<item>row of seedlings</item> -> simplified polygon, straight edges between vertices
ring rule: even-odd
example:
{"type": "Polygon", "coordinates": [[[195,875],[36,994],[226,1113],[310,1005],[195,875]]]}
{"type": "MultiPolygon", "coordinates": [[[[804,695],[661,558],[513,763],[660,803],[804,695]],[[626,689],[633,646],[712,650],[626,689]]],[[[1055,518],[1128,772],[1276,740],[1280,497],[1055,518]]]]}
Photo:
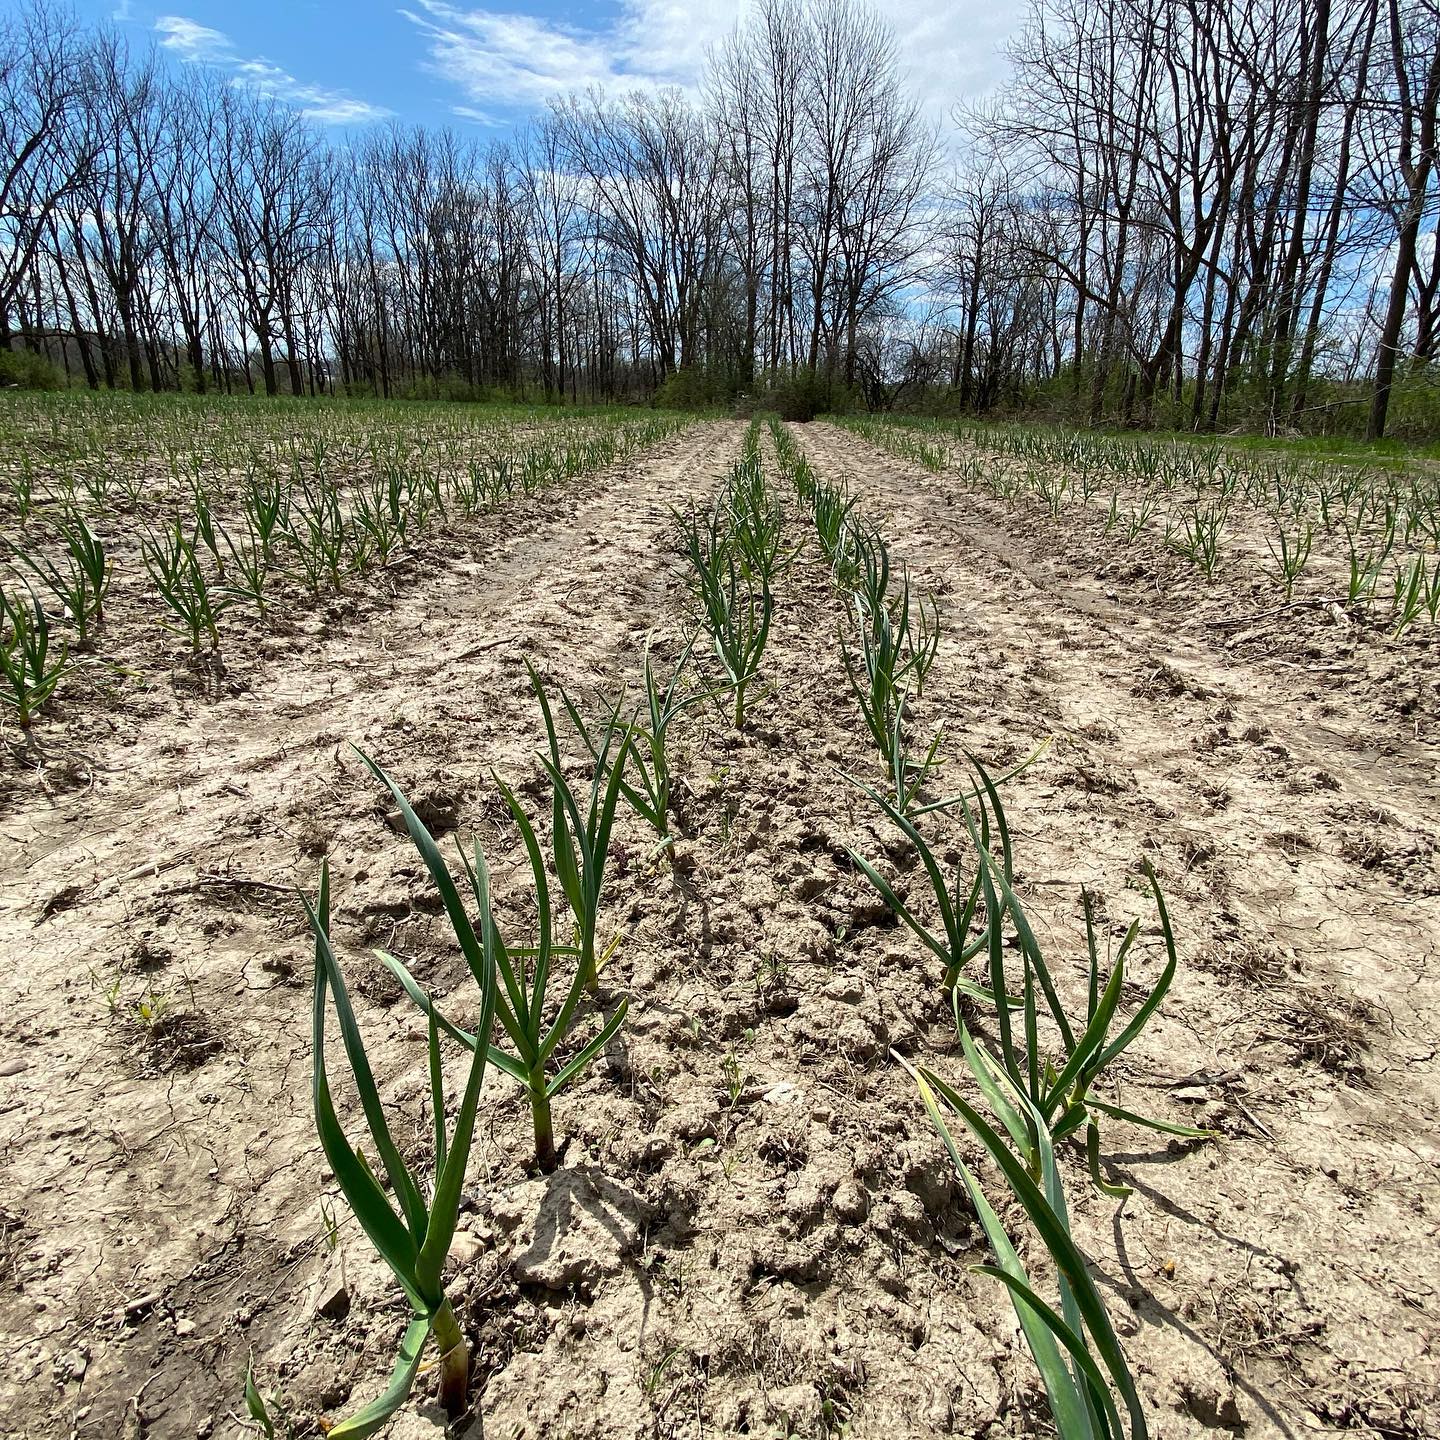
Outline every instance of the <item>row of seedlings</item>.
{"type": "MultiPolygon", "coordinates": [[[[391,466],[350,490],[321,466],[295,465],[288,477],[252,473],[238,492],[238,516],[222,525],[212,490],[195,470],[190,473],[183,505],[140,537],[140,557],[165,628],[183,638],[192,665],[219,651],[221,618],[236,604],[249,604],[262,624],[270,622],[272,597],[278,583],[297,582],[309,598],[343,591],[350,579],[390,566],[426,532],[457,514],[470,518],[518,494],[531,495],[549,485],[603,468],[673,433],[681,421],[664,416],[604,428],[582,437],[560,434],[532,442],[515,455],[501,451],[452,472],[391,466]]],[[[116,571],[112,550],[71,500],[40,534],[22,543],[4,539],[12,574],[0,580],[0,697],[26,731],[74,665],[93,655],[116,571]]]]}
{"type": "MultiPolygon", "coordinates": [[[[657,850],[671,843],[669,735],[677,718],[699,703],[721,699],[737,727],[744,724],[746,691],[756,676],[773,612],[773,583],[786,560],[780,545],[781,512],[761,467],[755,427],[713,506],[676,516],[682,547],[693,561],[694,628],[672,671],[662,677],[647,644],[643,659],[643,695],[630,711],[623,691],[592,721],[562,688],[559,708],[588,756],[577,784],[565,774],[555,710],[535,669],[527,664],[548,748],[541,758],[551,793],[548,862],[540,830],[508,783],[495,782],[527,854],[536,930],[521,946],[507,940],[495,912],[485,854],[475,840],[458,882],[431,834],[395,781],[368,755],[360,758],[389,793],[434,885],[477,990],[469,1029],[430,995],[398,956],[376,952],[426,1018],[433,1132],[429,1193],[394,1141],[331,939],[328,866],[323,869],[317,899],[305,903],[316,946],[312,1039],[314,1107],[321,1143],[338,1186],[368,1238],[391,1268],[414,1313],[383,1394],[328,1431],[333,1440],[361,1440],[384,1427],[409,1397],[432,1339],[438,1354],[438,1400],[453,1419],[469,1411],[469,1345],[443,1285],[443,1264],[453,1237],[486,1066],[500,1070],[522,1087],[532,1114],[535,1166],[546,1173],[558,1164],[551,1103],[589,1068],[624,1023],[629,999],[602,993],[598,976],[619,943],[598,947],[605,873],[616,809],[623,800],[658,833],[657,850]],[[380,1173],[348,1139],[335,1112],[324,1049],[331,1009],[380,1173]],[[449,1130],[443,1078],[445,1039],[463,1047],[470,1058],[463,1095],[449,1130]],[[700,632],[709,634],[721,677],[686,683],[700,632]],[[552,872],[564,898],[572,939],[557,936],[565,915],[552,897],[552,872]]],[[[260,1424],[274,1424],[251,1374],[246,1381],[246,1405],[260,1424]]]]}
{"type": "MultiPolygon", "coordinates": [[[[1141,922],[1131,922],[1108,964],[1102,962],[1092,896],[1082,891],[1088,973],[1084,1014],[1069,1012],[1016,889],[1013,844],[999,786],[1033,761],[1035,755],[997,780],[972,756],[973,787],[950,799],[917,806],[907,770],[888,767],[889,790],[853,780],[914,849],[938,923],[925,920],[914,892],[904,898],[876,864],[852,849],[850,858],[892,911],[939,961],[939,981],[953,1012],[958,1042],[975,1093],[968,1097],[931,1067],[893,1056],[910,1074],[975,1207],[995,1259],[977,1270],[1005,1286],[1042,1379],[1060,1440],[1144,1440],[1148,1430],[1134,1380],[1090,1268],[1072,1233],[1059,1143],[1082,1137],[1091,1183],[1106,1196],[1122,1198],[1130,1192],[1104,1178],[1100,1140],[1102,1121],[1125,1120],[1180,1138],[1203,1141],[1211,1132],[1146,1117],[1099,1097],[1105,1073],[1146,1027],[1174,980],[1178,958],[1168,910],[1153,869],[1145,864],[1165,947],[1162,969],[1127,1022],[1118,1015],[1141,922]],[[956,1133],[968,1131],[1041,1242],[1053,1274],[1059,1307],[1043,1297],[956,1133]],[[920,820],[958,812],[974,858],[970,874],[959,862],[949,875],[920,820]]],[[[817,476],[786,431],[776,425],[777,451],[814,523],[820,547],[841,589],[856,586],[857,610],[877,593],[870,575],[883,568],[859,518],[858,499],[817,476]]],[[[908,652],[923,673],[933,661],[939,618],[933,609],[921,643],[908,652]]],[[[873,738],[872,710],[852,670],[852,685],[873,738]]],[[[903,618],[909,610],[907,585],[895,607],[903,618]]],[[[921,770],[935,763],[932,743],[921,770]]]]}
{"type": "Polygon", "coordinates": [[[1343,534],[1348,567],[1343,590],[1312,603],[1338,603],[1357,614],[1382,617],[1397,638],[1423,617],[1440,622],[1440,488],[1432,477],[1353,466],[1327,468],[1248,462],[1210,445],[1159,445],[995,427],[953,427],[957,448],[941,443],[942,423],[845,417],[838,422],[876,447],[935,472],[948,471],[1010,505],[1032,495],[1057,519],[1071,498],[1086,506],[1110,489],[1103,519],[1105,533],[1130,544],[1158,530],[1163,546],[1191,562],[1208,580],[1220,570],[1232,508],[1240,500],[1259,511],[1269,524],[1264,536],[1271,574],[1288,604],[1313,557],[1317,536],[1343,534]],[[1024,462],[1018,466],[990,466],[976,449],[1024,462]]]}

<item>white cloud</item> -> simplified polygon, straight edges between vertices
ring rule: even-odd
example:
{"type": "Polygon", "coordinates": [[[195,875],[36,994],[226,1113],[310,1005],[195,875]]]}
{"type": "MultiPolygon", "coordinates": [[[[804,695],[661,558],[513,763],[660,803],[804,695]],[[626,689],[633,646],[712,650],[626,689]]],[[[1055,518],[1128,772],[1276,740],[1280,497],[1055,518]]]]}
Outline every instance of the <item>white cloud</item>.
{"type": "Polygon", "coordinates": [[[621,14],[617,26],[622,52],[640,65],[643,57],[664,57],[664,67],[680,84],[693,85],[699,78],[707,48],[724,40],[749,7],[740,0],[695,0],[695,4],[678,0],[621,0],[621,14]]]}
{"type": "MultiPolygon", "coordinates": [[[[670,58],[661,44],[636,44],[629,10],[611,30],[586,30],[522,13],[458,8],[441,0],[420,0],[419,9],[399,12],[416,25],[428,44],[429,68],[458,87],[470,102],[508,110],[541,108],[552,96],[597,85],[612,89],[691,83],[698,67],[670,58]]],[[[725,23],[712,27],[718,36],[733,22],[733,7],[728,6],[725,23]]],[[[703,13],[695,29],[705,28],[703,13]]]]}
{"type": "Polygon", "coordinates": [[[155,21],[155,31],[161,36],[160,45],[183,61],[192,62],[227,63],[234,59],[232,42],[225,34],[184,17],[166,15],[155,21]]]}
{"type": "Polygon", "coordinates": [[[501,127],[505,122],[491,114],[472,106],[461,104],[457,104],[451,107],[451,113],[457,117],[468,120],[476,124],[491,127],[501,127]]]}
{"type": "Polygon", "coordinates": [[[183,62],[212,65],[231,74],[235,83],[245,84],[266,95],[301,110],[306,117],[324,124],[359,124],[386,118],[393,112],[333,89],[302,82],[285,70],[260,57],[246,58],[238,53],[231,38],[224,33],[181,16],[161,16],[154,25],[162,47],[183,62]]]}
{"type": "MultiPolygon", "coordinates": [[[[470,106],[454,108],[457,115],[477,106],[484,112],[540,109],[552,96],[599,85],[613,91],[674,85],[693,90],[701,76],[706,49],[728,35],[748,6],[741,0],[620,0],[620,14],[604,26],[580,27],[514,10],[466,8],[449,0],[418,0],[418,8],[399,11],[417,27],[428,44],[428,68],[456,86],[470,106]]],[[[1025,0],[901,0],[879,7],[895,31],[901,61],[932,119],[942,122],[957,102],[977,100],[1003,76],[1005,65],[998,46],[1023,23],[1025,0]]]]}
{"type": "Polygon", "coordinates": [[[934,119],[946,120],[957,104],[978,102],[1004,79],[1009,68],[1001,47],[1005,41],[1018,33],[1029,12],[1024,0],[954,0],[949,5],[940,0],[909,0],[880,7],[895,30],[900,55],[911,83],[934,119]]]}

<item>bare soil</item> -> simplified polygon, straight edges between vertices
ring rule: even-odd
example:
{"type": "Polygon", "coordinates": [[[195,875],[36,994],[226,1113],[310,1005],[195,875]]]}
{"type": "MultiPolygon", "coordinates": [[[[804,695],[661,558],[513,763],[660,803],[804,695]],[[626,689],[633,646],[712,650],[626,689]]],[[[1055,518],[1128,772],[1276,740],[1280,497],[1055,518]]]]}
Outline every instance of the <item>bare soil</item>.
{"type": "MultiPolygon", "coordinates": [[[[335,933],[387,1101],[424,1143],[425,1027],[368,947],[391,948],[462,1018],[473,988],[407,840],[396,832],[350,741],[391,769],[439,830],[479,836],[515,923],[528,874],[490,774],[493,769],[541,813],[540,721],[522,659],[577,695],[637,681],[644,638],[673,658],[683,641],[686,586],[669,507],[713,492],[740,448],[738,421],[700,424],[617,466],[438,537],[385,589],[225,658],[233,684],[197,688],[182,666],[140,698],[117,686],[103,725],[66,713],[5,761],[0,934],[11,958],[0,1025],[0,1326],[11,1359],[0,1379],[0,1433],[75,1440],[238,1435],[245,1359],[301,1436],[378,1391],[406,1316],[399,1292],[328,1186],[309,1104],[310,947],[294,887],[313,888],[324,854],[335,876],[335,933]]],[[[1136,1191],[1123,1205],[1089,1190],[1073,1165],[1075,1217],[1160,1437],[1440,1434],[1440,1303],[1435,1286],[1440,928],[1436,645],[1341,628],[1321,611],[1258,616],[1250,593],[1183,575],[1157,545],[1117,554],[1100,527],[987,501],[818,423],[794,432],[823,478],[848,479],[918,585],[936,594],[945,635],[915,722],[945,725],[951,789],[969,751],[999,769],[1051,739],[1044,757],[1006,788],[1021,887],[1073,995],[1082,984],[1081,884],[1098,895],[1109,935],[1144,916],[1143,977],[1159,965],[1158,934],[1138,866],[1150,858],[1174,910],[1183,968],[1156,1021],[1122,1060],[1120,1103],[1222,1132],[1215,1144],[1168,1143],[1117,1123],[1107,1132],[1108,1171],[1136,1191]]],[[[911,858],[844,773],[878,778],[838,662],[841,606],[810,545],[785,577],[753,719],[741,736],[708,711],[676,727],[679,844],[663,857],[635,816],[620,820],[605,923],[623,935],[604,982],[632,1006],[616,1045],[555,1110],[563,1164],[545,1179],[526,1169],[528,1121],[514,1083],[494,1074],[451,1271],[489,1433],[509,1437],[1047,1434],[1039,1386],[1003,1293],[967,1268],[985,1259],[983,1238],[893,1049],[961,1078],[937,970],[848,860],[851,846],[912,885],[911,858]]],[[[394,1434],[440,1433],[415,1413],[394,1434]]]]}

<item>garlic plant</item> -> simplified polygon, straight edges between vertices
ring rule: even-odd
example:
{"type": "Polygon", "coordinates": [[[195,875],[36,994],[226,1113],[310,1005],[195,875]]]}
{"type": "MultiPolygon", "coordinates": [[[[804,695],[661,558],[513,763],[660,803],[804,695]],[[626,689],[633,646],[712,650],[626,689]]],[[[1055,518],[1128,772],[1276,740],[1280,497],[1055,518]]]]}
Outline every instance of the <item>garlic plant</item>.
{"type": "MultiPolygon", "coordinates": [[[[316,944],[312,1031],[314,1112],[320,1140],[335,1180],[361,1227],[399,1281],[414,1315],[402,1338],[390,1381],[379,1397],[327,1431],[332,1440],[362,1440],[383,1430],[413,1388],[427,1344],[433,1337],[438,1353],[438,1399],[452,1420],[468,1409],[469,1351],[460,1324],[444,1288],[442,1273],[455,1231],[480,1100],[489,1048],[474,1046],[453,1128],[448,1132],[439,1033],[432,1010],[428,1034],[428,1063],[433,1134],[429,1192],[394,1140],[342,974],[331,946],[329,864],[322,869],[318,899],[304,902],[316,944]],[[345,1057],[358,1095],[373,1157],[384,1176],[383,1183],[369,1158],[349,1141],[335,1109],[326,1054],[326,1022],[332,1007],[340,1029],[345,1057]]],[[[494,956],[477,948],[473,965],[481,993],[477,1033],[488,1034],[496,1002],[494,956]]]]}

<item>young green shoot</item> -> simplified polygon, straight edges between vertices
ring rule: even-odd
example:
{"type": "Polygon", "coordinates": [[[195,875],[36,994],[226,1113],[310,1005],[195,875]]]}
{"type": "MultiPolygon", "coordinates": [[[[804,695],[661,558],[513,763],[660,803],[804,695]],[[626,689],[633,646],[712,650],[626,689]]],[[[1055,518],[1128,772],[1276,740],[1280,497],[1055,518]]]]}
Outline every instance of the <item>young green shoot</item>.
{"type": "MultiPolygon", "coordinates": [[[[344,980],[330,943],[330,898],[328,863],[323,867],[317,902],[304,901],[316,944],[313,1019],[313,1100],[319,1137],[330,1167],[359,1224],[401,1284],[414,1316],[404,1333],[390,1381],[380,1396],[328,1431],[331,1440],[361,1440],[382,1430],[407,1398],[415,1382],[425,1348],[432,1335],[439,1351],[439,1401],[452,1420],[464,1416],[468,1407],[469,1356],[463,1333],[444,1289],[442,1271],[454,1236],[489,1049],[476,1044],[452,1132],[448,1135],[438,1025],[431,1009],[428,1042],[434,1178],[429,1200],[393,1138],[344,980]],[[326,1024],[332,1004],[368,1132],[370,1153],[383,1170],[383,1182],[365,1155],[348,1140],[334,1107],[325,1052],[326,1024]]],[[[488,1036],[497,998],[493,956],[477,948],[472,966],[482,994],[477,1033],[488,1036]]]]}
{"type": "MultiPolygon", "coordinates": [[[[913,820],[897,803],[872,787],[852,778],[852,782],[872,799],[914,847],[929,882],[940,921],[939,932],[923,922],[876,867],[853,849],[847,853],[894,913],[944,965],[942,987],[994,1005],[997,993],[973,982],[962,973],[966,965],[988,947],[986,930],[972,935],[984,886],[985,866],[977,864],[975,875],[967,886],[958,867],[952,881],[947,881],[938,859],[913,820]]],[[[996,811],[1003,864],[1009,865],[1010,844],[1002,811],[996,811]]],[[[989,814],[981,809],[981,824],[988,854],[989,814]]],[[[984,783],[994,786],[981,772],[984,783]]]]}
{"type": "Polygon", "coordinates": [[[6,543],[15,559],[38,577],[61,605],[76,627],[76,649],[83,651],[91,647],[91,628],[103,622],[104,605],[111,583],[113,567],[103,542],[96,536],[82,516],[75,514],[68,521],[57,523],[57,529],[64,543],[66,564],[63,570],[46,557],[26,552],[9,539],[6,543]]]}
{"type": "Polygon", "coordinates": [[[39,599],[28,588],[21,594],[11,595],[0,588],[0,678],[4,688],[0,690],[0,700],[15,710],[18,725],[28,732],[38,711],[51,698],[66,670],[67,650],[62,640],[58,655],[52,655],[49,619],[39,599]]]}
{"type": "MultiPolygon", "coordinates": [[[[697,637],[692,633],[664,684],[656,676],[649,640],[643,653],[644,704],[630,724],[633,741],[630,750],[634,782],[623,778],[619,789],[633,810],[661,836],[660,849],[672,842],[669,828],[672,788],[668,746],[670,727],[682,713],[721,694],[730,687],[725,684],[684,692],[683,683],[697,637]]],[[[560,696],[578,734],[597,763],[607,754],[606,739],[616,731],[624,701],[623,691],[599,727],[588,725],[563,689],[560,696]]]]}
{"type": "MultiPolygon", "coordinates": [[[[1129,925],[1104,977],[1099,954],[1092,896],[1082,890],[1088,961],[1087,1005],[1083,1019],[1071,1019],[1014,885],[1006,821],[998,790],[976,761],[981,784],[973,813],[969,799],[961,799],[963,817],[979,861],[978,877],[984,905],[983,929],[991,995],[1019,996],[1018,1001],[995,1007],[1000,1063],[1011,1084],[1027,1095],[1031,1109],[1023,1114],[1004,1104],[1002,1096],[985,1092],[1032,1169],[1039,1161],[1040,1137],[1027,1120],[1031,1111],[1042,1119],[1049,1142],[1057,1142],[1084,1127],[1092,1182],[1106,1194],[1123,1195],[1129,1191],[1107,1184],[1100,1173],[1099,1126],[1104,1117],[1117,1118],[1171,1135],[1195,1139],[1210,1138],[1211,1132],[1148,1118],[1097,1098],[1095,1092],[1107,1067],[1142,1033],[1172,985],[1178,961],[1168,909],[1152,866],[1144,863],[1163,935],[1165,962],[1134,1014],[1123,1025],[1117,1017],[1127,978],[1126,960],[1141,930],[1138,918],[1129,925]],[[1021,959],[1018,985],[1007,961],[1006,917],[1021,959]],[[994,831],[1003,838],[1000,858],[990,853],[988,811],[993,814],[994,831]],[[1055,1054],[1047,1053],[1040,1036],[1043,1019],[1057,1036],[1055,1054]],[[1019,1011],[1019,1035],[1010,1011],[1019,1011]]],[[[967,1058],[977,1049],[957,1008],[956,1019],[967,1058]]],[[[970,1060],[978,1075],[991,1067],[970,1060]]]]}
{"type": "Polygon", "coordinates": [[[681,520],[681,536],[694,571],[699,621],[711,637],[712,647],[734,693],[733,720],[736,730],[743,728],[748,687],[754,678],[767,642],[775,605],[768,579],[758,575],[738,557],[733,541],[721,524],[718,505],[706,521],[693,511],[681,520]]]}
{"type": "Polygon", "coordinates": [[[560,691],[566,711],[583,735],[592,760],[588,786],[582,785],[579,797],[565,776],[552,711],[537,672],[527,658],[526,667],[542,713],[550,755],[541,759],[553,786],[552,837],[555,869],[575,923],[582,981],[593,992],[599,987],[596,941],[605,870],[616,809],[634,742],[633,733],[613,710],[598,738],[592,737],[569,697],[560,691]]]}
{"type": "Polygon", "coordinates": [[[998,1128],[932,1070],[900,1061],[917,1081],[922,1100],[971,1199],[998,1263],[975,1270],[1005,1286],[1043,1381],[1059,1440],[1127,1440],[1144,1440],[1148,1433],[1138,1394],[1116,1334],[1082,1252],[1072,1238],[1063,1183],[1045,1127],[1030,1097],[997,1067],[987,1068],[974,1046],[966,1055],[978,1087],[993,1107],[1003,1107],[1007,1123],[998,1128]],[[1047,1251],[1055,1267],[1060,1304],[1058,1310],[1041,1297],[976,1174],[961,1153],[950,1120],[958,1118],[983,1147],[1047,1251]],[[1034,1167],[1015,1153],[1007,1139],[1011,1115],[1020,1116],[1039,1136],[1034,1167]],[[1117,1393],[1126,1410],[1124,1419],[1115,1401],[1117,1393]]]}
{"type": "Polygon", "coordinates": [[[554,944],[554,909],[538,836],[511,789],[499,781],[502,796],[521,834],[532,873],[538,921],[538,945],[517,950],[506,943],[493,911],[487,865],[477,841],[470,859],[462,858],[479,922],[473,924],[437,844],[394,780],[363,752],[360,758],[394,798],[410,837],[437,887],[459,949],[483,993],[492,971],[500,977],[493,1006],[508,1048],[490,1042],[487,1022],[467,1032],[444,1016],[397,956],[376,951],[410,997],[443,1032],[474,1051],[485,1050],[490,1063],[524,1087],[531,1108],[536,1166],[547,1174],[558,1165],[551,1105],[556,1096],[584,1073],[623,1023],[629,1004],[625,998],[564,1063],[556,1064],[556,1050],[572,1032],[586,987],[578,947],[554,944]],[[577,960],[573,974],[556,999],[556,959],[571,958],[577,960]]]}

